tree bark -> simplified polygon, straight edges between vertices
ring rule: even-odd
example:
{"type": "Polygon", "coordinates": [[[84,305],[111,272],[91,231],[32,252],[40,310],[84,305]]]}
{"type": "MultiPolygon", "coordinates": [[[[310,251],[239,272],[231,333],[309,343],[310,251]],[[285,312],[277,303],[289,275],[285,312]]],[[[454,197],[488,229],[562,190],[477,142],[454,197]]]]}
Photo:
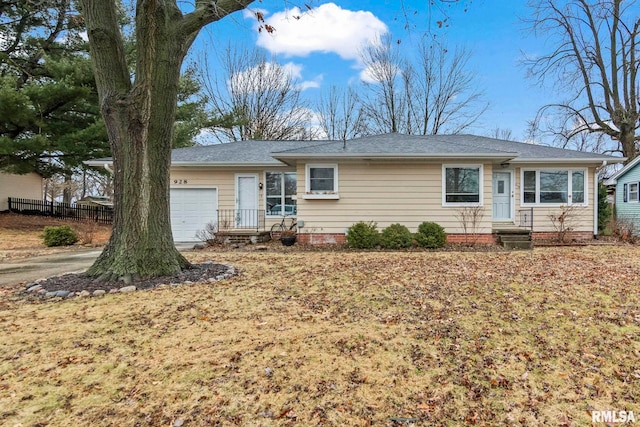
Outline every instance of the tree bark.
{"type": "Polygon", "coordinates": [[[136,61],[135,80],[131,82],[126,60],[123,39],[119,29],[115,0],[81,0],[82,10],[86,23],[98,91],[112,151],[114,170],[114,218],[112,235],[107,245],[87,274],[102,280],[120,279],[128,282],[137,278],[174,275],[190,264],[175,248],[171,230],[169,211],[169,178],[171,145],[176,109],[179,77],[183,60],[191,44],[202,27],[248,5],[252,1],[220,0],[216,2],[197,1],[194,12],[183,15],[174,0],[138,0],[136,4],[136,61]]]}

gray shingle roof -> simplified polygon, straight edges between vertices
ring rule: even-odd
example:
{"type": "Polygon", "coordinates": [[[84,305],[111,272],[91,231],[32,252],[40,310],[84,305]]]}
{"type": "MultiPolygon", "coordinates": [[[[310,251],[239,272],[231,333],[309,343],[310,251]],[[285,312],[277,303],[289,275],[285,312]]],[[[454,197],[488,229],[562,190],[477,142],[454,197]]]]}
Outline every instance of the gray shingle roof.
{"type": "Polygon", "coordinates": [[[512,159],[516,162],[534,161],[588,161],[619,160],[619,158],[593,153],[589,153],[531,144],[472,135],[428,135],[424,136],[406,135],[390,133],[386,134],[360,138],[344,142],[330,142],[320,146],[302,147],[272,154],[277,158],[287,159],[291,158],[322,157],[326,156],[347,157],[454,157],[462,158],[491,157],[498,159],[505,158],[512,159]]]}
{"type": "MultiPolygon", "coordinates": [[[[407,158],[454,158],[463,159],[484,158],[515,163],[530,162],[598,162],[607,161],[611,163],[622,162],[623,158],[518,142],[471,135],[433,135],[421,136],[390,133],[344,141],[248,141],[173,149],[171,160],[174,166],[238,165],[253,166],[280,166],[298,159],[347,158],[407,158]]],[[[87,163],[97,164],[111,159],[99,159],[87,163]]]]}
{"type": "Polygon", "coordinates": [[[239,142],[182,148],[172,150],[171,160],[173,165],[212,165],[217,164],[222,165],[226,164],[233,165],[239,164],[254,165],[283,165],[280,161],[272,157],[270,153],[280,151],[326,143],[325,141],[240,141],[239,142]]]}

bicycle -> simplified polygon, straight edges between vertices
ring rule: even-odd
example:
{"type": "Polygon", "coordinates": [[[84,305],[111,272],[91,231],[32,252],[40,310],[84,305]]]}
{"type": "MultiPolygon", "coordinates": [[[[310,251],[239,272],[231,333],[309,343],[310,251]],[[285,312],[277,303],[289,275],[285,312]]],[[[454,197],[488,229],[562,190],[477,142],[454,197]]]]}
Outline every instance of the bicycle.
{"type": "Polygon", "coordinates": [[[274,240],[274,237],[280,237],[286,231],[291,231],[296,234],[297,230],[297,223],[296,218],[290,218],[290,225],[287,226],[286,222],[287,220],[287,216],[283,216],[282,221],[278,223],[273,224],[270,230],[269,234],[271,240],[274,240]]]}

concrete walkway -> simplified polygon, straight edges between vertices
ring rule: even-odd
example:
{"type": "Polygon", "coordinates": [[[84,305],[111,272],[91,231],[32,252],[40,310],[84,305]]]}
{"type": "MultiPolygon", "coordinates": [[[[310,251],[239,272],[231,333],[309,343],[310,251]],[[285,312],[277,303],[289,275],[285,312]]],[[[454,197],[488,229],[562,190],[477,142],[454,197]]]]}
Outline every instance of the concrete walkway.
{"type": "MultiPolygon", "coordinates": [[[[92,265],[103,249],[92,249],[81,248],[72,252],[68,252],[21,259],[6,263],[0,263],[0,286],[8,286],[17,285],[34,281],[40,279],[63,274],[70,273],[82,272],[92,265]]],[[[181,252],[192,249],[194,244],[189,244],[177,243],[176,246],[181,252]]]]}

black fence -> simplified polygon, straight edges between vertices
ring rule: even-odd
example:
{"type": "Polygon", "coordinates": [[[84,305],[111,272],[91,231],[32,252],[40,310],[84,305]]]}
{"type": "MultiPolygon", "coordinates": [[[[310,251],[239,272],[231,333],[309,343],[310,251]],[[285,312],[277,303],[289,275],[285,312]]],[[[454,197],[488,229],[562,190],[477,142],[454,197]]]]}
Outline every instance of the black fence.
{"type": "Polygon", "coordinates": [[[112,223],[113,217],[113,208],[106,206],[91,206],[45,201],[17,198],[10,198],[8,200],[9,211],[16,213],[28,215],[37,215],[76,220],[85,220],[108,224],[112,223]]]}

